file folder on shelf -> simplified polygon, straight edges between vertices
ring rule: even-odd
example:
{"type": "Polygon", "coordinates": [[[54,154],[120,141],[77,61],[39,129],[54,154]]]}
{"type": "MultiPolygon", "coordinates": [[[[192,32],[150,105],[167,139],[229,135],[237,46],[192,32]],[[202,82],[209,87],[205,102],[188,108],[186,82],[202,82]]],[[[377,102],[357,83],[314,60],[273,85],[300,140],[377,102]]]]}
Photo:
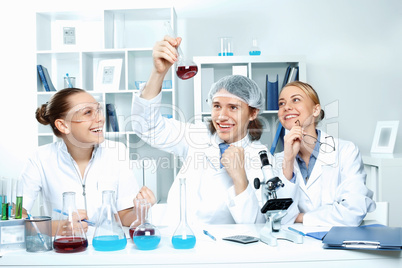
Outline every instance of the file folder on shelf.
{"type": "Polygon", "coordinates": [[[332,227],[323,240],[324,248],[329,249],[356,249],[363,250],[361,249],[370,250],[402,250],[402,227],[332,227]]]}

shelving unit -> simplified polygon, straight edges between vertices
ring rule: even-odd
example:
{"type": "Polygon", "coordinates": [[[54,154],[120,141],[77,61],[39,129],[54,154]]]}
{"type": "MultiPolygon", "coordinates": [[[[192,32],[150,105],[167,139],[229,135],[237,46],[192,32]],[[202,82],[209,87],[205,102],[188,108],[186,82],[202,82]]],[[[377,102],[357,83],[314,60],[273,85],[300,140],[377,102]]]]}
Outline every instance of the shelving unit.
{"type": "Polygon", "coordinates": [[[402,198],[396,189],[401,189],[402,185],[399,175],[402,171],[402,154],[373,154],[362,155],[362,159],[364,164],[367,175],[366,184],[369,189],[373,191],[373,199],[377,202],[389,202],[389,226],[394,227],[402,226],[402,216],[400,212],[400,205],[402,201],[402,198]]]}
{"type": "MultiPolygon", "coordinates": [[[[303,56],[213,56],[211,57],[194,57],[193,60],[197,65],[199,69],[199,73],[194,78],[194,109],[195,121],[199,121],[204,120],[211,115],[210,113],[211,109],[207,102],[208,93],[212,83],[227,75],[231,75],[233,71],[233,66],[242,66],[247,69],[247,77],[254,80],[264,93],[264,99],[266,96],[266,76],[267,74],[270,82],[274,82],[278,75],[278,88],[281,89],[286,70],[289,65],[299,67],[299,81],[306,81],[306,64],[303,56]]],[[[264,132],[260,142],[266,145],[269,149],[275,135],[278,124],[277,111],[271,111],[263,110],[261,114],[260,118],[264,125],[264,132]]]]}
{"type": "MultiPolygon", "coordinates": [[[[67,72],[70,77],[75,77],[75,87],[85,89],[101,102],[114,104],[116,110],[120,132],[112,132],[106,129],[106,138],[124,143],[128,149],[127,157],[133,161],[142,161],[152,159],[159,163],[158,158],[168,159],[170,163],[168,168],[159,166],[153,179],[157,178],[157,184],[162,186],[156,197],[163,202],[172,183],[177,169],[176,160],[173,156],[153,148],[144,143],[133,133],[130,120],[133,95],[139,93],[138,84],[148,79],[152,66],[152,48],[157,40],[161,40],[165,34],[164,22],[169,20],[176,33],[177,17],[173,7],[165,8],[134,9],[120,10],[106,10],[55,12],[40,12],[36,14],[37,43],[36,64],[41,64],[47,68],[52,81],[57,90],[64,88],[64,78],[67,72]],[[123,59],[120,81],[118,90],[98,90],[95,82],[100,61],[107,59],[123,59]],[[75,31],[75,44],[64,44],[63,27],[73,27],[75,31]]],[[[166,77],[172,86],[163,90],[163,104],[173,108],[164,108],[163,113],[173,117],[177,116],[173,109],[176,105],[177,78],[173,72],[169,72],[166,77]]],[[[54,142],[56,138],[49,126],[44,126],[38,123],[38,146],[54,142]]],[[[48,101],[54,92],[46,92],[38,75],[37,82],[37,102],[38,106],[48,101]]]]}

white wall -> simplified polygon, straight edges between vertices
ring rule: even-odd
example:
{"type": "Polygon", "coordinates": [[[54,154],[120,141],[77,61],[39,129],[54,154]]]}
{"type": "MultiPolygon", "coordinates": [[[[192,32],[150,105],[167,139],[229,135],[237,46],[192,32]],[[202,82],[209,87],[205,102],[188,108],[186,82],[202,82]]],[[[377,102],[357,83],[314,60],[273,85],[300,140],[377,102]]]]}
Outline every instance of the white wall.
{"type": "MultiPolygon", "coordinates": [[[[283,1],[233,1],[227,2],[227,6],[232,5],[231,11],[225,12],[225,7],[205,8],[192,11],[193,18],[186,19],[186,29],[182,34],[186,39],[182,42],[186,47],[186,53],[195,56],[218,55],[218,36],[232,36],[235,44],[235,54],[244,55],[249,51],[253,35],[258,38],[263,55],[280,54],[305,55],[307,62],[307,80],[318,92],[323,106],[337,102],[339,116],[326,122],[338,124],[339,136],[355,142],[363,152],[369,153],[377,121],[386,120],[402,120],[402,106],[399,101],[402,96],[402,88],[398,82],[401,72],[400,64],[402,59],[402,2],[397,0],[378,1],[374,0],[343,0],[339,1],[321,0],[287,0],[283,1]]],[[[394,152],[402,153],[402,126],[400,126],[394,152]]],[[[181,90],[182,95],[190,90],[181,90]]]]}
{"type": "MultiPolygon", "coordinates": [[[[258,37],[260,47],[264,55],[279,54],[306,55],[307,63],[307,81],[313,85],[319,94],[323,105],[338,102],[340,114],[329,122],[337,123],[340,137],[354,141],[363,152],[369,152],[377,120],[401,120],[402,110],[402,93],[399,81],[401,74],[400,62],[402,62],[402,1],[397,0],[262,0],[231,0],[173,1],[179,20],[179,33],[183,38],[183,51],[188,56],[205,56],[218,55],[218,36],[233,36],[236,56],[248,54],[252,36],[258,37]]],[[[30,0],[23,1],[9,1],[2,9],[0,20],[2,31],[0,47],[1,65],[0,115],[2,124],[0,134],[0,176],[18,176],[27,152],[31,151],[36,143],[36,122],[34,112],[36,107],[35,82],[36,77],[35,62],[35,11],[59,10],[68,9],[113,8],[131,8],[143,6],[145,2],[152,6],[167,5],[170,1],[93,1],[64,1],[38,0],[33,7],[30,0]]],[[[192,115],[194,109],[187,100],[193,96],[192,80],[179,82],[179,105],[187,114],[192,115]]],[[[400,127],[394,152],[402,153],[402,128],[400,127]]]]}

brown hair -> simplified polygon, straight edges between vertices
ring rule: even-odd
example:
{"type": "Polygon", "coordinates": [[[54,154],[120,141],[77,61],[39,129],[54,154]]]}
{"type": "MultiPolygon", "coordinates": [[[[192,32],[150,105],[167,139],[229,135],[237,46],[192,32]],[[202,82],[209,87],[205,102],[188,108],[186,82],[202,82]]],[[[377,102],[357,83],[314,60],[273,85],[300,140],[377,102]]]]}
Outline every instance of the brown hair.
{"type": "MultiPolygon", "coordinates": [[[[249,132],[250,140],[254,141],[260,139],[263,132],[263,125],[259,119],[258,120],[258,117],[251,121],[249,123],[248,128],[249,132]]],[[[212,120],[210,120],[209,125],[209,129],[212,135],[213,134],[217,131],[216,130],[213,124],[212,120]]],[[[249,106],[249,111],[252,115],[255,112],[257,112],[258,109],[249,106]]]]}
{"type": "MultiPolygon", "coordinates": [[[[302,90],[313,102],[313,103],[317,105],[317,104],[321,105],[320,102],[319,98],[317,93],[312,86],[307,83],[299,81],[294,81],[285,85],[279,94],[287,87],[292,86],[294,86],[302,90]]],[[[316,124],[322,120],[324,118],[325,114],[323,109],[321,109],[320,114],[317,118],[315,122],[316,124]]]]}
{"type": "Polygon", "coordinates": [[[55,93],[50,99],[47,103],[43,104],[37,108],[35,114],[37,121],[41,124],[46,125],[50,125],[54,134],[58,137],[61,137],[61,133],[54,124],[56,120],[64,117],[68,110],[71,108],[68,99],[71,95],[79,93],[86,92],[85,90],[77,88],[65,88],[55,93]]]}

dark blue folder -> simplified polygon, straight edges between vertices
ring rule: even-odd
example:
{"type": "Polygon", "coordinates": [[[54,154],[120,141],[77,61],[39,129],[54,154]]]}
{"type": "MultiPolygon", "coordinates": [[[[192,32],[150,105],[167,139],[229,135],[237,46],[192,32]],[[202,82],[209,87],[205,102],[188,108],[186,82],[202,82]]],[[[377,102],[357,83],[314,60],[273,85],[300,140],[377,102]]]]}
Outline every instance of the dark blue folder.
{"type": "Polygon", "coordinates": [[[329,249],[337,249],[382,250],[402,250],[402,227],[332,227],[323,240],[324,248],[329,249]]]}
{"type": "Polygon", "coordinates": [[[277,110],[279,109],[278,104],[278,74],[275,82],[270,82],[268,78],[268,75],[266,75],[266,96],[267,110],[277,110]]]}

